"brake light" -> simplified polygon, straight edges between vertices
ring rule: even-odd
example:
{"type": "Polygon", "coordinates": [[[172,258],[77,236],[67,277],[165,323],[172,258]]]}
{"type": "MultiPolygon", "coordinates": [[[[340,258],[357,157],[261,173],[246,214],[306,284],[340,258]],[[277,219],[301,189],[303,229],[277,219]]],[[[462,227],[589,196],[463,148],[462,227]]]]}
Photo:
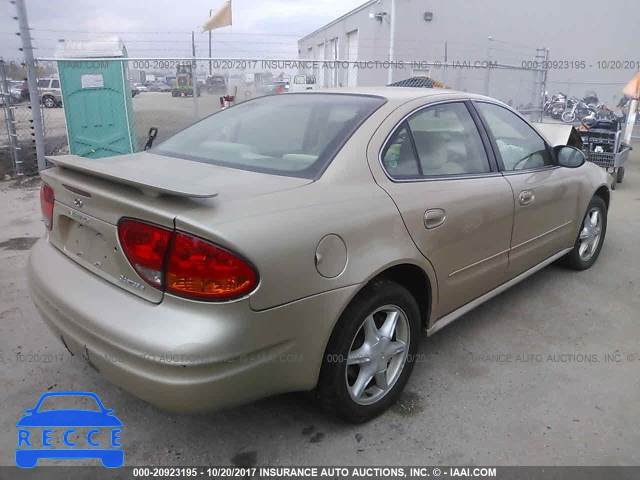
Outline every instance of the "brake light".
{"type": "Polygon", "coordinates": [[[170,230],[166,228],[131,219],[124,219],[119,222],[118,233],[123,252],[135,270],[146,282],[155,287],[180,296],[201,300],[228,300],[248,294],[257,286],[258,276],[254,269],[245,261],[234,254],[209,242],[187,234],[170,230]]]}
{"type": "Polygon", "coordinates": [[[41,209],[44,223],[47,229],[48,230],[52,230],[53,224],[53,217],[54,203],[55,197],[53,189],[46,183],[42,183],[40,191],[40,195],[41,209]]]}
{"type": "Polygon", "coordinates": [[[147,282],[155,288],[161,289],[163,285],[163,266],[172,231],[165,228],[134,220],[124,219],[118,224],[118,236],[124,252],[129,261],[138,274],[147,282]]]}
{"type": "Polygon", "coordinates": [[[183,233],[176,232],[172,243],[167,265],[166,278],[166,291],[195,299],[226,300],[239,297],[248,293],[254,289],[258,280],[257,275],[251,266],[239,257],[228,251],[210,243],[183,233]]]}

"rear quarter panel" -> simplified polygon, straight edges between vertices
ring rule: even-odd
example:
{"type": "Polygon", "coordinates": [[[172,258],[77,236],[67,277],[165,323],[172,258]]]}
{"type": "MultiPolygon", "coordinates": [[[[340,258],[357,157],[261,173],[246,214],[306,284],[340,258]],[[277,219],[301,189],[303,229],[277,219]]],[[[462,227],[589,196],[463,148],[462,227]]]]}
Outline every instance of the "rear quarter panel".
{"type": "Polygon", "coordinates": [[[395,107],[385,106],[373,114],[341,149],[322,176],[316,181],[308,185],[250,198],[216,203],[215,216],[203,209],[176,218],[176,227],[210,239],[242,255],[256,267],[260,277],[259,287],[250,296],[251,307],[255,310],[263,310],[316,294],[352,285],[363,284],[390,266],[406,263],[417,265],[425,271],[431,280],[433,294],[438,290],[429,264],[412,242],[396,207],[390,198],[374,181],[367,162],[366,149],[371,136],[380,123],[395,107]],[[315,261],[316,249],[321,239],[329,234],[336,234],[346,243],[347,261],[343,272],[334,278],[325,278],[317,272],[315,261]]]}

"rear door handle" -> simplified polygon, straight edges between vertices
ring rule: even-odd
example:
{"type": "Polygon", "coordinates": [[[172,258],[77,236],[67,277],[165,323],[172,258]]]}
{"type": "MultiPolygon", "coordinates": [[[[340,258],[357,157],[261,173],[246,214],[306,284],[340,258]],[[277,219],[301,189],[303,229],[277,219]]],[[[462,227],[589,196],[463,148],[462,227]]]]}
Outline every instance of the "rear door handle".
{"type": "Polygon", "coordinates": [[[522,205],[527,205],[532,203],[535,199],[535,195],[533,191],[529,190],[523,190],[519,195],[519,203],[522,205]]]}
{"type": "Polygon", "coordinates": [[[445,222],[446,218],[446,212],[443,210],[438,208],[436,209],[431,209],[426,211],[424,215],[424,225],[426,229],[432,229],[437,227],[441,225],[445,222]]]}

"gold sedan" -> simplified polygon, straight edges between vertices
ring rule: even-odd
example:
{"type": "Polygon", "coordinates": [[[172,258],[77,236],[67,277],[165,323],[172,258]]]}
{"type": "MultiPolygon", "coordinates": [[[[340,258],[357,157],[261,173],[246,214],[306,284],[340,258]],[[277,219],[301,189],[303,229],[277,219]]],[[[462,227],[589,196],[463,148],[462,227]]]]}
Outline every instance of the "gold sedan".
{"type": "Polygon", "coordinates": [[[280,392],[314,390],[321,403],[352,422],[367,421],[390,407],[405,385],[413,369],[421,334],[430,335],[467,312],[558,259],[573,269],[587,269],[596,261],[605,240],[611,179],[573,147],[553,145],[513,110],[494,99],[444,90],[393,88],[328,90],[261,97],[217,112],[146,152],[95,160],[70,155],[49,158],[57,167],[44,171],[41,196],[46,235],[32,250],[28,268],[32,299],[56,337],[117,385],[164,409],[196,411],[243,403],[280,392]]]}

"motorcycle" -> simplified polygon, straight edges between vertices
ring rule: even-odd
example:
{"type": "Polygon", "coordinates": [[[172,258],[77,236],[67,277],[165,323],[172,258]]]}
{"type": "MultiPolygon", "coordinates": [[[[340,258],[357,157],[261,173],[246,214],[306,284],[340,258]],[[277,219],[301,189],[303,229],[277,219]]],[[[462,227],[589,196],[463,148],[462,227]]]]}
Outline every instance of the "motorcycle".
{"type": "Polygon", "coordinates": [[[555,119],[560,119],[562,114],[567,108],[567,99],[566,95],[561,92],[551,97],[546,101],[542,113],[555,119]]]}
{"type": "Polygon", "coordinates": [[[601,103],[597,106],[595,119],[600,120],[608,120],[616,122],[620,124],[624,123],[625,119],[623,112],[619,110],[614,110],[610,108],[604,103],[601,103]]]}
{"type": "Polygon", "coordinates": [[[567,104],[567,109],[563,112],[561,116],[561,120],[566,123],[572,123],[577,120],[581,122],[584,118],[591,114],[595,115],[597,111],[593,107],[587,104],[584,100],[573,97],[575,98],[570,99],[573,106],[569,107],[569,100],[567,104]]]}

